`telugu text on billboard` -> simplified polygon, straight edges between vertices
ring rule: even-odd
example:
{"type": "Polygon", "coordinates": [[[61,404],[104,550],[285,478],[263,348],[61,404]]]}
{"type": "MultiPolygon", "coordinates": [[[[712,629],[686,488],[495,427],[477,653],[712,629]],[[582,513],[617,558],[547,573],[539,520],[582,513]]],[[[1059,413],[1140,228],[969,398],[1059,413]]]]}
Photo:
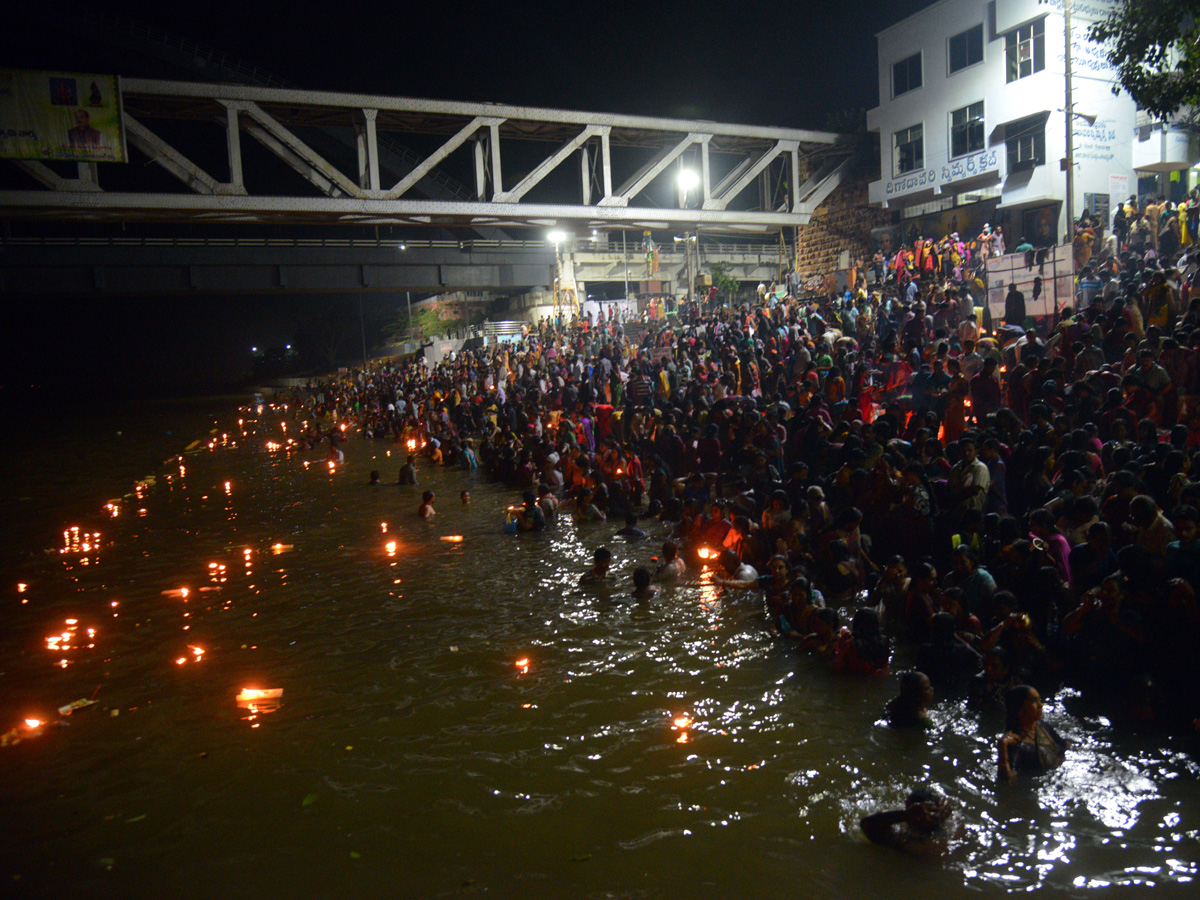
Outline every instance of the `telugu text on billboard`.
{"type": "Polygon", "coordinates": [[[107,75],[0,69],[0,158],[62,160],[89,162],[127,162],[125,142],[121,124],[121,103],[117,76],[107,75]]]}

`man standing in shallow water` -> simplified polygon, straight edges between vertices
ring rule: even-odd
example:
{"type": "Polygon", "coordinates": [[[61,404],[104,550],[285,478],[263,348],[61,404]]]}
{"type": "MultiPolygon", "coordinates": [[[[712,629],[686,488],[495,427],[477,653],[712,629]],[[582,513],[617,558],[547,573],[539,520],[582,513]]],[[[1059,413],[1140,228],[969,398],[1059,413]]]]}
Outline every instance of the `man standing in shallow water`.
{"type": "Polygon", "coordinates": [[[433,505],[435,497],[433,490],[428,490],[423,493],[422,502],[418,508],[417,515],[421,518],[427,520],[436,515],[436,511],[433,505]]]}

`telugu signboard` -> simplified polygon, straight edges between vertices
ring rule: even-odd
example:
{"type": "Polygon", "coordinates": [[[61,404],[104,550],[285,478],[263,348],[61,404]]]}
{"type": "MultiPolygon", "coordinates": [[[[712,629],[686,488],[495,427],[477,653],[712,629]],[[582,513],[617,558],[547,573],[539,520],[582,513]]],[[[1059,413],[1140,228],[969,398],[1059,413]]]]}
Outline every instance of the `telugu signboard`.
{"type": "Polygon", "coordinates": [[[898,197],[903,195],[936,187],[940,188],[975,176],[994,173],[998,176],[1000,169],[1000,160],[996,149],[985,150],[952,160],[939,166],[934,166],[897,177],[886,183],[884,187],[884,193],[887,198],[898,197]]]}
{"type": "Polygon", "coordinates": [[[127,162],[127,154],[121,119],[121,101],[117,76],[73,73],[0,69],[0,158],[60,160],[87,162],[127,162]]]}

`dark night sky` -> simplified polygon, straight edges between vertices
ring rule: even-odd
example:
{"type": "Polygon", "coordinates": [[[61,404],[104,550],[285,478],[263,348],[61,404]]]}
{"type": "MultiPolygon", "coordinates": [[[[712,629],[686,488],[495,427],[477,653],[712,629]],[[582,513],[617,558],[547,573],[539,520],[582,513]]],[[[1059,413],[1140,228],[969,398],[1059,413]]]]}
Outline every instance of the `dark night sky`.
{"type": "MultiPolygon", "coordinates": [[[[687,117],[818,128],[828,113],[842,106],[869,106],[875,104],[875,32],[930,4],[930,0],[847,0],[836,2],[739,0],[735,2],[484,3],[480,2],[383,3],[358,0],[293,4],[213,0],[201,3],[168,3],[139,0],[101,0],[88,5],[196,39],[261,66],[300,87],[687,117]]],[[[68,59],[34,40],[46,66],[74,64],[75,50],[68,59]]]]}
{"type": "MultiPolygon", "coordinates": [[[[494,102],[820,129],[837,110],[876,104],[876,32],[929,4],[930,0],[852,0],[821,2],[557,3],[385,3],[344,0],[315,4],[217,0],[201,3],[165,3],[160,0],[96,0],[86,6],[213,46],[303,88],[494,102]]],[[[5,313],[5,331],[26,336],[6,356],[0,375],[5,386],[71,382],[80,370],[99,374],[91,383],[181,385],[234,380],[248,363],[245,347],[288,339],[298,317],[325,300],[221,299],[165,302],[142,298],[31,303],[5,313]]],[[[0,35],[0,65],[174,78],[159,65],[100,42],[63,35],[53,23],[73,14],[72,4],[21,4],[0,35]]],[[[353,296],[341,301],[358,309],[353,296]]]]}

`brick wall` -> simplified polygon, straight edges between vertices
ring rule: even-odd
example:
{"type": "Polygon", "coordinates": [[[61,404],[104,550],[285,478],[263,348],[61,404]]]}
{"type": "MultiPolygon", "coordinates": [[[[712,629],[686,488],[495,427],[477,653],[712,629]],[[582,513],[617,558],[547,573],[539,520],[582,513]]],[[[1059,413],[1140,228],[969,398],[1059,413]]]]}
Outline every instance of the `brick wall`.
{"type": "Polygon", "coordinates": [[[851,262],[860,259],[870,260],[874,252],[870,229],[888,225],[896,221],[897,212],[868,206],[868,184],[872,180],[869,174],[857,174],[846,180],[825,200],[814,214],[809,225],[800,228],[799,232],[796,268],[802,278],[831,273],[838,269],[839,256],[842,251],[850,251],[851,262]]]}

